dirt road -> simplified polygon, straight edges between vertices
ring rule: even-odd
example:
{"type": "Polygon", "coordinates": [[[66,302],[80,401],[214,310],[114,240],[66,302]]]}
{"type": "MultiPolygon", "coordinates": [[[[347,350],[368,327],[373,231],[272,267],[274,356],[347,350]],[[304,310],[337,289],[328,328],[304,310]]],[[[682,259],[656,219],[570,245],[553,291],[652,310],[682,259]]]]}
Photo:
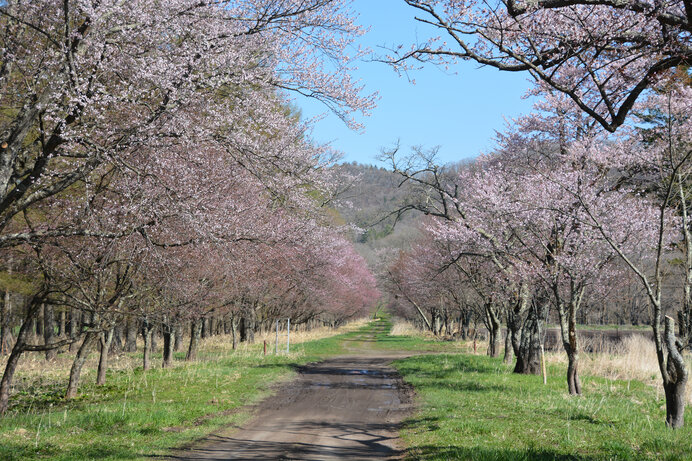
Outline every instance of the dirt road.
{"type": "Polygon", "coordinates": [[[301,368],[297,379],[281,387],[276,394],[261,404],[255,417],[244,427],[233,432],[211,436],[192,448],[181,452],[169,459],[182,460],[351,460],[396,459],[399,455],[397,435],[399,425],[410,408],[411,395],[389,364],[396,357],[380,355],[373,351],[363,350],[363,355],[336,358],[301,368]]]}

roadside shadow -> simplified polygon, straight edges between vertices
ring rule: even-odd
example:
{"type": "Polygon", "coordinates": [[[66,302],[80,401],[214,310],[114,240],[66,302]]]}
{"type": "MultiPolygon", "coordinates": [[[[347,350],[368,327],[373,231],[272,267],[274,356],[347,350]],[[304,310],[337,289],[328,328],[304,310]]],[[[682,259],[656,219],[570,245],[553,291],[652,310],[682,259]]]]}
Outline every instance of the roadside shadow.
{"type": "Polygon", "coordinates": [[[220,460],[266,460],[279,459],[322,460],[327,456],[331,459],[390,459],[404,454],[391,446],[399,429],[399,424],[381,423],[344,423],[304,422],[285,427],[268,427],[256,434],[251,430],[244,430],[239,433],[226,437],[217,435],[206,438],[203,446],[191,448],[166,458],[170,460],[203,460],[207,461],[220,460]],[[254,440],[255,436],[263,438],[265,430],[273,430],[279,439],[283,438],[291,441],[278,441],[254,440]]]}
{"type": "Polygon", "coordinates": [[[415,447],[409,454],[411,458],[419,460],[459,460],[488,461],[590,461],[600,460],[603,458],[583,455],[568,455],[552,450],[543,450],[529,449],[525,450],[507,449],[497,449],[481,447],[442,447],[430,445],[426,446],[415,447]]]}

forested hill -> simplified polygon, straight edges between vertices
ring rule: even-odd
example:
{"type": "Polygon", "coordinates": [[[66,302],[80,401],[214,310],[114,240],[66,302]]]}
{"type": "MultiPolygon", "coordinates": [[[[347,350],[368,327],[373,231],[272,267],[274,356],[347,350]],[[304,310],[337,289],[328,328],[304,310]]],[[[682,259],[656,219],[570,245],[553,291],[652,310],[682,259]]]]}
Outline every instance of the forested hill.
{"type": "Polygon", "coordinates": [[[360,253],[371,263],[373,262],[373,251],[382,248],[399,248],[406,247],[416,233],[416,223],[421,215],[409,212],[402,216],[394,227],[395,217],[391,214],[406,202],[407,187],[399,187],[400,177],[385,169],[371,165],[365,165],[354,162],[341,164],[336,167],[340,181],[340,189],[344,191],[339,198],[336,208],[344,220],[361,228],[364,232],[352,235],[360,253]]]}

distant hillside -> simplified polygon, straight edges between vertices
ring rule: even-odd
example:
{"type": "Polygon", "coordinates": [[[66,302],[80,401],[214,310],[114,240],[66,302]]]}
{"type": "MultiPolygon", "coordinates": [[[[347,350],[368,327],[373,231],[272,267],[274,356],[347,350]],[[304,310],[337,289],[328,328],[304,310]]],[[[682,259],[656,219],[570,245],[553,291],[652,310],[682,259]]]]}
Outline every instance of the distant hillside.
{"type": "Polygon", "coordinates": [[[408,187],[399,187],[400,177],[385,169],[371,165],[364,165],[353,162],[335,166],[340,180],[340,187],[343,191],[336,209],[344,220],[361,228],[363,232],[352,237],[360,253],[371,263],[375,263],[373,252],[381,248],[402,248],[408,246],[416,234],[416,224],[421,215],[416,212],[408,212],[394,226],[395,217],[390,215],[404,205],[408,187]]]}

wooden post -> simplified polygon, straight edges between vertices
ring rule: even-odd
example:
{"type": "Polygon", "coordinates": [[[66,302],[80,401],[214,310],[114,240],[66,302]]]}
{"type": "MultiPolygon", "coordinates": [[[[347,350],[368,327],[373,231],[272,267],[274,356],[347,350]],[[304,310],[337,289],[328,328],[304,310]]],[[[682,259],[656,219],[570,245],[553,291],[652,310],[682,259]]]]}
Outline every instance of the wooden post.
{"type": "Polygon", "coordinates": [[[541,363],[542,367],[543,383],[545,385],[547,385],[547,379],[546,366],[544,354],[544,346],[542,343],[540,347],[541,355],[541,363]]]}
{"type": "Polygon", "coordinates": [[[267,354],[267,342],[268,341],[264,340],[264,356],[268,355],[267,354]]]}
{"type": "Polygon", "coordinates": [[[275,355],[278,355],[278,348],[279,330],[279,320],[276,320],[276,330],[275,349],[275,355]]]}
{"type": "Polygon", "coordinates": [[[290,318],[288,318],[287,321],[287,334],[286,353],[288,354],[290,350],[290,318]]]}

